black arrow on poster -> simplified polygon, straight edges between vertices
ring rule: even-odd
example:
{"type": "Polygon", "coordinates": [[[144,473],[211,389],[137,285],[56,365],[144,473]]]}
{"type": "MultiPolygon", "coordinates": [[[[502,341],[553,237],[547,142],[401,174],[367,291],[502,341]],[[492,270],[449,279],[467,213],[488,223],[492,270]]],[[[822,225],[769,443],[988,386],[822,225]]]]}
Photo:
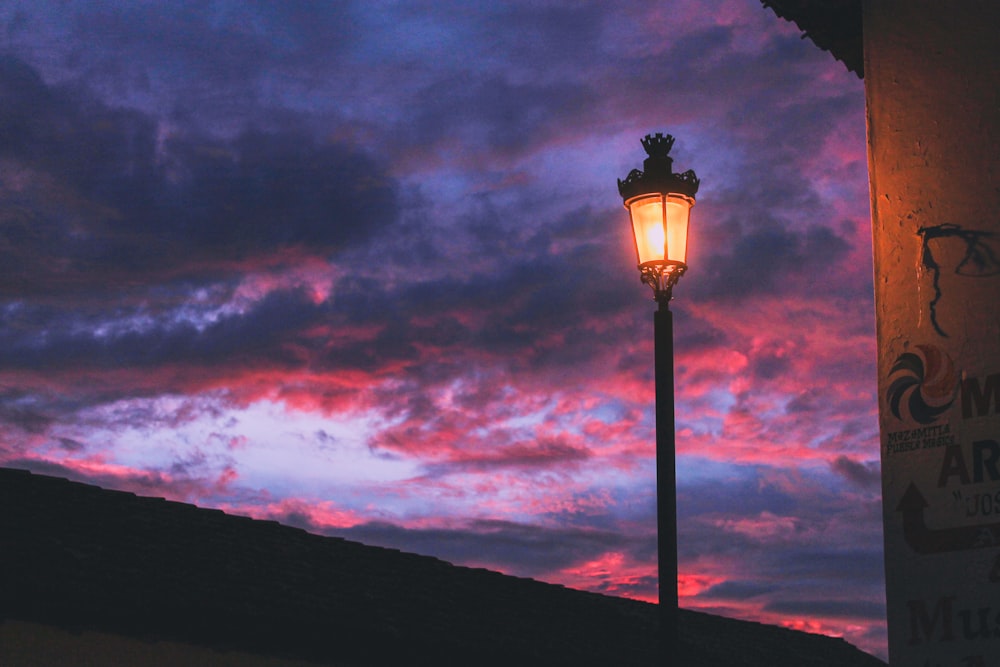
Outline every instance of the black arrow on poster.
{"type": "Polygon", "coordinates": [[[970,550],[983,548],[1000,547],[1000,523],[938,529],[929,529],[925,523],[924,511],[928,504],[915,484],[911,482],[907,488],[896,509],[902,513],[904,539],[911,548],[918,553],[925,554],[970,550]]]}

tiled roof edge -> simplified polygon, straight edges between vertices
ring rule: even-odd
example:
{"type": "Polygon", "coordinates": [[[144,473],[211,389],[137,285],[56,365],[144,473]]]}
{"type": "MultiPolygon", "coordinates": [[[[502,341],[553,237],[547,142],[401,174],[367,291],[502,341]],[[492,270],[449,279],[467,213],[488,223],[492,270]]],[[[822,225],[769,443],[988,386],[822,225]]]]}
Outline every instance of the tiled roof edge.
{"type": "MultiPolygon", "coordinates": [[[[458,657],[483,665],[642,665],[655,656],[655,605],[573,589],[478,568],[457,567],[439,559],[310,533],[298,528],[163,499],[110,490],[57,477],[0,467],[0,591],[0,618],[47,623],[67,629],[97,629],[145,639],[182,641],[224,650],[239,650],[315,660],[354,660],[366,665],[425,664],[455,664],[458,657]]],[[[839,639],[681,609],[679,621],[683,641],[703,667],[742,664],[757,667],[884,667],[884,663],[839,639]]]]}
{"type": "Polygon", "coordinates": [[[807,37],[821,49],[829,52],[860,78],[864,78],[862,0],[760,0],[763,6],[770,9],[779,17],[795,23],[803,33],[803,38],[807,37]]]}

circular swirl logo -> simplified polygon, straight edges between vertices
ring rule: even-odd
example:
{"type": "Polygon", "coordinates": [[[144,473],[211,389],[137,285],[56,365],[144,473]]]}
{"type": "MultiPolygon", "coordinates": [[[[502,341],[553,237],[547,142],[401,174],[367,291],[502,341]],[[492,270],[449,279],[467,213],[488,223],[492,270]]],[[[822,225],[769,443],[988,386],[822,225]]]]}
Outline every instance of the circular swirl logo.
{"type": "Polygon", "coordinates": [[[919,344],[914,346],[916,351],[899,354],[888,375],[892,379],[886,394],[892,414],[901,421],[905,419],[903,412],[904,406],[910,417],[921,425],[930,424],[951,407],[958,394],[958,381],[953,362],[947,353],[932,345],[919,344]]]}

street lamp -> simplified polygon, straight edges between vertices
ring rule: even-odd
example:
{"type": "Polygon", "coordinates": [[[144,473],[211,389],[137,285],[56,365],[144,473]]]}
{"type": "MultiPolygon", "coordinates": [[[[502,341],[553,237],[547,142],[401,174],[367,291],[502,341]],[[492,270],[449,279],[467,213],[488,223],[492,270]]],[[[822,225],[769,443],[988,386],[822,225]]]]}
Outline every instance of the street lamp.
{"type": "Polygon", "coordinates": [[[658,306],[654,314],[654,327],[657,502],[659,617],[661,664],[678,654],[677,612],[678,608],[677,579],[678,572],[677,533],[672,315],[668,306],[674,286],[687,269],[686,257],[690,213],[700,182],[692,170],[680,174],[672,173],[672,159],[669,154],[674,142],[673,136],[657,133],[643,138],[641,142],[647,154],[642,170],[632,170],[624,180],[618,180],[619,191],[630,217],[641,281],[651,287],[658,306]]]}

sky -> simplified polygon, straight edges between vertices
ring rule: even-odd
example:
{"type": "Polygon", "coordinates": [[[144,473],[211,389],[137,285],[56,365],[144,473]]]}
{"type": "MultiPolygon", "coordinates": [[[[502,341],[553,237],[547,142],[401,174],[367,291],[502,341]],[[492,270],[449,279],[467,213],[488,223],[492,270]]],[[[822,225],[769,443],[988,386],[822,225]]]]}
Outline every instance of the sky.
{"type": "Polygon", "coordinates": [[[659,131],[674,135],[675,170],[695,169],[702,182],[692,214],[688,271],[674,290],[680,606],[833,635],[885,657],[885,635],[872,269],[863,82],[755,0],[567,1],[108,2],[8,0],[0,12],[0,465],[186,502],[587,590],[656,601],[656,557],[652,293],[639,279],[629,225],[615,181],[643,163],[642,136],[659,131]]]}

